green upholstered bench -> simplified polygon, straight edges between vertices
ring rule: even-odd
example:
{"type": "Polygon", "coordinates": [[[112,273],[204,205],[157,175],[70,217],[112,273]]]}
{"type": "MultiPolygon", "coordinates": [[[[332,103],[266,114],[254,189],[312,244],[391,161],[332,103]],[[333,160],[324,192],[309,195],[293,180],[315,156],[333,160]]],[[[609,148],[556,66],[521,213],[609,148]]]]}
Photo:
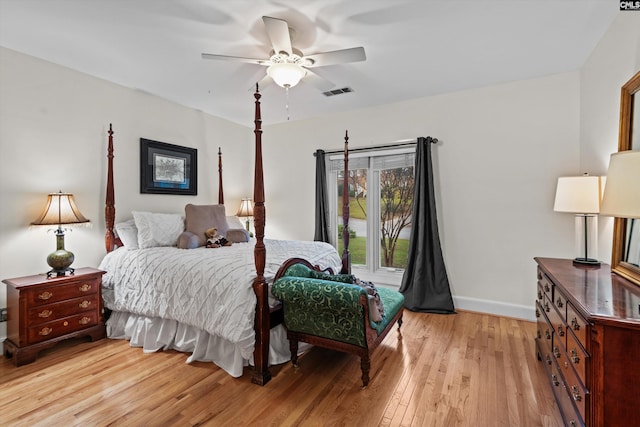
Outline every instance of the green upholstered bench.
{"type": "Polygon", "coordinates": [[[354,284],[354,276],[350,274],[334,274],[319,271],[306,260],[299,258],[292,258],[284,263],[276,274],[271,293],[283,303],[284,321],[290,343],[292,363],[297,366],[298,341],[322,347],[355,354],[360,356],[363,388],[369,384],[370,357],[374,349],[380,344],[397,321],[399,329],[402,323],[404,297],[399,292],[384,288],[376,288],[384,307],[385,317],[379,322],[370,321],[369,300],[366,290],[362,287],[354,284]]]}

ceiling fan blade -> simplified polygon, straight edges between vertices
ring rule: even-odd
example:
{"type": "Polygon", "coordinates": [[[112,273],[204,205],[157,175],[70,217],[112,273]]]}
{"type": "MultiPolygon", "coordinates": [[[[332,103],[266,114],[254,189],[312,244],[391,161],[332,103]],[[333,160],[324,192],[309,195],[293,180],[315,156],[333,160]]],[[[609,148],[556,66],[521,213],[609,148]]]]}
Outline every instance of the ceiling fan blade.
{"type": "Polygon", "coordinates": [[[306,73],[305,76],[300,80],[303,82],[311,85],[323,92],[327,91],[333,88],[335,84],[323,77],[315,73],[308,69],[305,69],[306,73]]]}
{"type": "Polygon", "coordinates": [[[331,65],[344,63],[366,61],[366,55],[363,47],[355,47],[357,48],[352,48],[316,54],[308,55],[303,58],[305,67],[314,67],[331,65]]]}
{"type": "Polygon", "coordinates": [[[267,66],[271,63],[267,60],[250,58],[242,57],[231,56],[212,54],[202,53],[201,55],[203,59],[222,60],[234,61],[239,62],[249,63],[267,66]]]}
{"type": "Polygon", "coordinates": [[[290,55],[291,55],[292,51],[291,41],[288,24],[286,21],[280,19],[264,16],[262,18],[269,38],[275,52],[278,53],[283,51],[290,55]]]}

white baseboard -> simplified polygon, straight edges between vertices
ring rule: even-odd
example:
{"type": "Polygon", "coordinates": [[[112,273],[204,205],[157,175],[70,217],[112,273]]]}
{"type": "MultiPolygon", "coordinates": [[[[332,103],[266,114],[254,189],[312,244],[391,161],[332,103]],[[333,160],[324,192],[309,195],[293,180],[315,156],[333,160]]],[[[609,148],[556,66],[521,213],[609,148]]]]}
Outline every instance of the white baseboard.
{"type": "Polygon", "coordinates": [[[506,303],[488,300],[484,300],[470,297],[463,297],[453,296],[454,304],[457,309],[479,312],[527,320],[536,322],[534,305],[526,306],[506,303]]]}

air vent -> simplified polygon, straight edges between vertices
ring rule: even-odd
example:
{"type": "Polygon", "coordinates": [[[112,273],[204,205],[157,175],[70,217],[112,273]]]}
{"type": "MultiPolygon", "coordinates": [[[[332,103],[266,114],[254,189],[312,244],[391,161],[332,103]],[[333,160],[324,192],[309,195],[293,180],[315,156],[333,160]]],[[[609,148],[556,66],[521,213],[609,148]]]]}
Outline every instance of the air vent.
{"type": "Polygon", "coordinates": [[[323,92],[324,95],[328,97],[330,96],[339,95],[341,94],[353,92],[353,89],[349,87],[345,87],[340,89],[336,89],[329,91],[323,92]]]}

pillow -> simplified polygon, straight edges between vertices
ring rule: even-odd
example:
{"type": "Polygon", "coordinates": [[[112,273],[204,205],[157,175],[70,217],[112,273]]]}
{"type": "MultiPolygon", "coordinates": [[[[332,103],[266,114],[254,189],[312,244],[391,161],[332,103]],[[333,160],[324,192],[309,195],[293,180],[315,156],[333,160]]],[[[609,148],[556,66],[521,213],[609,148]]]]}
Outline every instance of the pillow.
{"type": "Polygon", "coordinates": [[[199,247],[199,242],[198,237],[194,234],[188,231],[183,231],[180,235],[178,239],[177,246],[182,249],[194,249],[199,247]]]}
{"type": "Polygon", "coordinates": [[[179,235],[184,231],[184,220],[180,214],[168,214],[132,211],[136,227],[138,230],[138,244],[139,248],[147,248],[159,246],[176,246],[179,235]]]}
{"type": "Polygon", "coordinates": [[[218,233],[225,237],[229,228],[227,224],[224,205],[199,205],[187,204],[185,207],[185,230],[192,233],[198,237],[198,246],[204,246],[206,243],[205,231],[210,228],[215,227],[218,229],[218,233]]]}
{"type": "Polygon", "coordinates": [[[115,228],[117,235],[126,249],[131,250],[138,249],[138,230],[135,224],[134,218],[130,220],[116,224],[115,228]]]}
{"type": "Polygon", "coordinates": [[[226,221],[229,229],[233,229],[242,228],[246,229],[245,227],[245,223],[240,220],[241,219],[236,216],[226,216],[226,221]]]}

